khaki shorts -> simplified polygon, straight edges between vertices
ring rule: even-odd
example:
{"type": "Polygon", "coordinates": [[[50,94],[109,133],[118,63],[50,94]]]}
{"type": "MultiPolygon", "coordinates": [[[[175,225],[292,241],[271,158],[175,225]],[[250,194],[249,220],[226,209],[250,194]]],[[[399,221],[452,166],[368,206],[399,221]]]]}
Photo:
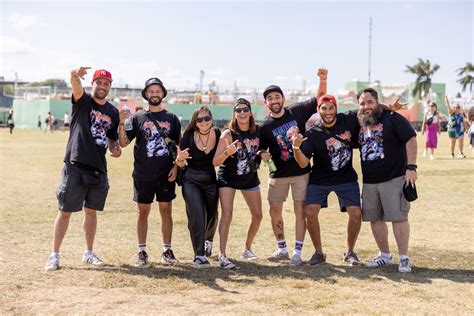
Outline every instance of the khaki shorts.
{"type": "Polygon", "coordinates": [[[410,203],[405,198],[403,194],[403,186],[405,182],[405,177],[401,176],[386,182],[374,184],[370,184],[364,183],[362,191],[362,217],[363,221],[373,221],[382,220],[386,222],[406,221],[408,218],[408,214],[410,207],[410,203]]]}
{"type": "Polygon", "coordinates": [[[298,176],[293,177],[277,178],[270,178],[268,183],[268,201],[273,202],[284,202],[288,196],[290,185],[291,189],[293,201],[305,201],[309,177],[309,173],[306,174],[298,176]]]}

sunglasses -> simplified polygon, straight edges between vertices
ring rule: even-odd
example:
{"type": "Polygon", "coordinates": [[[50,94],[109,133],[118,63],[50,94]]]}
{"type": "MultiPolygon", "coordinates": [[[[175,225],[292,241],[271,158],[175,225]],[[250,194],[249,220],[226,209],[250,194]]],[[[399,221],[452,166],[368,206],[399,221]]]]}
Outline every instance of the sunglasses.
{"type": "Polygon", "coordinates": [[[200,117],[196,118],[197,123],[208,122],[212,120],[212,116],[203,116],[205,117],[200,117]]]}
{"type": "Polygon", "coordinates": [[[245,108],[236,108],[235,107],[234,112],[239,113],[243,113],[241,112],[247,113],[251,110],[247,107],[243,107],[245,108]]]}

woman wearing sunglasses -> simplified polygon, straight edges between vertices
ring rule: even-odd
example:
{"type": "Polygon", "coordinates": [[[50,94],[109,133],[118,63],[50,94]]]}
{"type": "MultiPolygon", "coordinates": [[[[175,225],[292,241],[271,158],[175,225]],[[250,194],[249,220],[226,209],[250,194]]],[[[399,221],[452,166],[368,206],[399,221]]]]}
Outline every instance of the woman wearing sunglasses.
{"type": "Polygon", "coordinates": [[[219,267],[225,269],[231,269],[237,266],[227,259],[226,248],[233,210],[233,206],[236,190],[240,190],[249,208],[251,214],[251,218],[247,233],[244,250],[242,254],[243,258],[249,260],[257,259],[257,256],[252,252],[251,247],[253,241],[259,228],[262,218],[262,204],[257,171],[260,158],[257,154],[259,147],[259,138],[256,124],[252,115],[250,102],[240,97],[235,105],[233,116],[226,130],[221,135],[213,162],[215,166],[219,166],[218,177],[219,196],[222,212],[219,224],[220,247],[219,262],[219,267]]]}
{"type": "Polygon", "coordinates": [[[221,134],[219,128],[213,128],[212,115],[210,111],[207,107],[203,106],[195,110],[181,140],[176,159],[176,164],[181,168],[185,168],[182,175],[182,194],[185,201],[186,209],[188,220],[188,226],[195,255],[193,263],[196,267],[209,267],[211,263],[205,258],[211,256],[213,237],[215,233],[217,225],[218,215],[217,209],[218,205],[218,193],[216,181],[216,175],[213,163],[213,158],[216,151],[218,141],[221,134]]]}

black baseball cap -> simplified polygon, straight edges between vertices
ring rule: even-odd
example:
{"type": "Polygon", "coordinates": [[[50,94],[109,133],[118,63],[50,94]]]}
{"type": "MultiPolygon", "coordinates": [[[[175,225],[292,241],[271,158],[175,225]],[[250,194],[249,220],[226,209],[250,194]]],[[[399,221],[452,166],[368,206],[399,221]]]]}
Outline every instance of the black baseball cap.
{"type": "Polygon", "coordinates": [[[265,89],[263,93],[264,99],[266,99],[267,95],[272,92],[277,92],[284,96],[282,89],[279,86],[275,85],[270,85],[265,89]]]}
{"type": "Polygon", "coordinates": [[[148,101],[148,100],[145,93],[147,88],[151,85],[156,84],[160,85],[163,90],[164,94],[164,97],[162,98],[165,98],[167,94],[167,91],[163,84],[163,82],[158,78],[154,77],[147,80],[146,80],[144,89],[143,89],[141,93],[143,98],[148,101]]]}

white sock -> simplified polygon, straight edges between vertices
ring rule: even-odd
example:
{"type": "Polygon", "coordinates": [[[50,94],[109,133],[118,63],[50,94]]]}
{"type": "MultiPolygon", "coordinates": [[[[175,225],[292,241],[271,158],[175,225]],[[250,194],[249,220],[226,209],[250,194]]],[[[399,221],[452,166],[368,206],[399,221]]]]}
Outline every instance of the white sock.
{"type": "Polygon", "coordinates": [[[138,244],[139,250],[140,251],[146,251],[146,244],[138,244]]]}
{"type": "Polygon", "coordinates": [[[54,250],[51,254],[51,256],[59,256],[59,252],[54,252],[54,250]]]}
{"type": "Polygon", "coordinates": [[[400,255],[399,258],[401,260],[405,259],[409,259],[409,256],[405,255],[400,255]]]}
{"type": "Polygon", "coordinates": [[[277,240],[277,244],[278,250],[279,252],[284,254],[288,253],[288,249],[286,245],[286,241],[284,240],[279,240],[278,242],[277,240]]]}
{"type": "Polygon", "coordinates": [[[298,241],[298,239],[295,243],[295,248],[293,253],[295,256],[295,254],[301,257],[302,253],[303,243],[303,241],[298,241]]]}
{"type": "Polygon", "coordinates": [[[169,244],[163,244],[163,252],[167,252],[166,251],[171,248],[171,245],[169,244]]]}
{"type": "Polygon", "coordinates": [[[391,254],[389,253],[380,252],[380,254],[383,258],[390,259],[391,259],[391,254]]]}

